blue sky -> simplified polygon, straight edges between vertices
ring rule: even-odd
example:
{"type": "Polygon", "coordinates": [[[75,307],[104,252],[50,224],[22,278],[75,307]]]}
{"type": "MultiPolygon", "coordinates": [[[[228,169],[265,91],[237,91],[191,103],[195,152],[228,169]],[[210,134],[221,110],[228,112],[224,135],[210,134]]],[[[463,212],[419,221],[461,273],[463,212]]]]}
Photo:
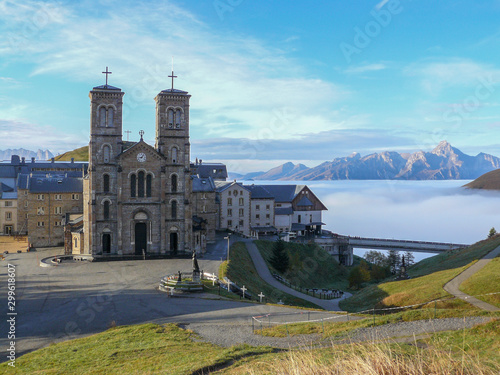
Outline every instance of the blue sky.
{"type": "Polygon", "coordinates": [[[231,171],[239,172],[268,169],[285,161],[302,162],[309,166],[354,152],[364,155],[385,150],[405,152],[430,151],[443,139],[470,155],[485,152],[499,156],[500,122],[498,118],[500,98],[500,1],[406,1],[402,0],[348,1],[283,1],[261,2],[245,0],[173,1],[52,1],[0,0],[0,148],[47,148],[56,153],[86,145],[89,137],[89,89],[104,83],[103,71],[107,65],[113,73],[108,82],[124,90],[124,130],[131,130],[130,140],[139,140],[138,130],[145,129],[145,140],[154,144],[154,98],[158,92],[170,86],[171,56],[175,59],[176,87],[191,93],[191,132],[192,158],[227,162],[231,171]]]}

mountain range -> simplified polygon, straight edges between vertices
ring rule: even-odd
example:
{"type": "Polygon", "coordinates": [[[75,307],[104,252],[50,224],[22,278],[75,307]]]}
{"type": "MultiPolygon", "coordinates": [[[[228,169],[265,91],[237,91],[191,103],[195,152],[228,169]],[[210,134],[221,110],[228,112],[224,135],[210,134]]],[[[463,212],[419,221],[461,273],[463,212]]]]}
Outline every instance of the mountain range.
{"type": "Polygon", "coordinates": [[[315,167],[309,168],[302,164],[285,163],[266,172],[254,172],[244,175],[229,174],[231,177],[243,180],[350,180],[385,179],[424,180],[474,179],[490,171],[500,168],[500,158],[484,153],[480,153],[475,156],[466,155],[446,141],[442,141],[430,152],[419,151],[414,153],[401,153],[388,151],[362,156],[358,153],[324,162],[315,167]]]}
{"type": "Polygon", "coordinates": [[[38,149],[35,153],[35,151],[28,150],[21,148],[19,149],[14,149],[0,150],[0,160],[6,160],[10,161],[12,155],[17,155],[21,158],[24,157],[28,162],[33,156],[37,160],[48,160],[55,156],[48,150],[44,150],[38,149]]]}

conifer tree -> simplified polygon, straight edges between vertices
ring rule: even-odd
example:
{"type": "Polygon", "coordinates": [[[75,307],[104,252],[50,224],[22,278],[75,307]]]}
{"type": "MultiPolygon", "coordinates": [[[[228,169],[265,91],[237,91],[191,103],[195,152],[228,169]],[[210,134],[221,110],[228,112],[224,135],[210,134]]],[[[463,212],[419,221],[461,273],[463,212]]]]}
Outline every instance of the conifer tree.
{"type": "Polygon", "coordinates": [[[286,251],[284,242],[282,239],[278,239],[275,243],[273,249],[273,254],[270,260],[271,265],[279,272],[282,273],[286,272],[289,266],[289,257],[286,251]]]}

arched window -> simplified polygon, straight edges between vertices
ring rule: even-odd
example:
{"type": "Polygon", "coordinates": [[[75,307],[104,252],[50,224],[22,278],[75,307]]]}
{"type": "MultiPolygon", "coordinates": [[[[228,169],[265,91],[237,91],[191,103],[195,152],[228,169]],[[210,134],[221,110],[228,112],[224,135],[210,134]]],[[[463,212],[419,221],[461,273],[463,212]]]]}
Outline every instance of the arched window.
{"type": "Polygon", "coordinates": [[[103,127],[107,126],[106,125],[106,108],[104,107],[100,107],[99,112],[99,125],[103,127]]]}
{"type": "Polygon", "coordinates": [[[177,130],[179,127],[180,129],[181,119],[181,110],[179,109],[177,109],[176,112],[175,121],[177,130]]]}
{"type": "Polygon", "coordinates": [[[177,157],[178,151],[176,147],[175,147],[173,148],[172,149],[172,163],[177,163],[177,157]]]}
{"type": "Polygon", "coordinates": [[[103,211],[104,215],[103,215],[105,220],[108,220],[110,217],[110,203],[109,201],[105,201],[104,204],[104,209],[103,211]]]}
{"type": "Polygon", "coordinates": [[[174,111],[171,109],[169,109],[168,112],[168,122],[169,128],[172,128],[173,127],[174,117],[174,111]]]}
{"type": "Polygon", "coordinates": [[[143,171],[140,171],[138,174],[138,185],[137,192],[138,197],[144,197],[145,189],[144,182],[145,184],[145,175],[143,171]]]}
{"type": "Polygon", "coordinates": [[[106,126],[111,127],[113,127],[114,115],[114,110],[113,108],[109,108],[107,111],[107,119],[106,126]]]}
{"type": "Polygon", "coordinates": [[[175,174],[171,176],[171,192],[177,192],[178,188],[177,178],[177,174],[176,176],[175,174]]]}
{"type": "Polygon", "coordinates": [[[172,219],[177,219],[177,203],[176,201],[172,201],[171,210],[171,215],[172,219]]]}
{"type": "Polygon", "coordinates": [[[110,153],[111,155],[110,148],[108,145],[104,145],[103,148],[103,159],[104,163],[109,163],[110,159],[110,153]]]}
{"type": "Polygon", "coordinates": [[[110,176],[108,174],[104,174],[103,177],[103,190],[106,194],[107,193],[110,191],[110,176]]]}
{"type": "Polygon", "coordinates": [[[130,185],[131,197],[136,197],[136,175],[132,173],[130,181],[130,185]]]}
{"type": "Polygon", "coordinates": [[[152,176],[153,175],[149,174],[146,177],[146,197],[151,197],[152,193],[152,176]]]}

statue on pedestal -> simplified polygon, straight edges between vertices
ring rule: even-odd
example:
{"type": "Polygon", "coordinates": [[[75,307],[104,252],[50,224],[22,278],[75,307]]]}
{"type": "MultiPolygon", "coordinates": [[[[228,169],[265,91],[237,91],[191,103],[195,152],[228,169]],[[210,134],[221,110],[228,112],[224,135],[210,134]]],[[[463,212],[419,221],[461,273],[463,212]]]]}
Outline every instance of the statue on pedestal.
{"type": "Polygon", "coordinates": [[[192,267],[193,269],[192,274],[192,278],[194,282],[200,282],[200,269],[198,264],[196,252],[194,251],[193,250],[192,261],[192,267]]]}

